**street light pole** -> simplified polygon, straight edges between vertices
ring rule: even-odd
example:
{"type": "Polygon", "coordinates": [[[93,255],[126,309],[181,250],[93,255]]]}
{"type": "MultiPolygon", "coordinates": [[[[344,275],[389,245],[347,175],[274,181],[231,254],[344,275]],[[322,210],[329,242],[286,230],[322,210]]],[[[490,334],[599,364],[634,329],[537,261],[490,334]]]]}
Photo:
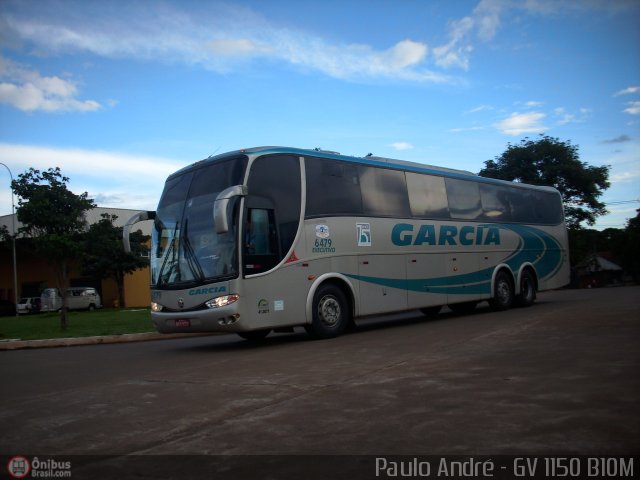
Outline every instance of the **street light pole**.
{"type": "MultiPolygon", "coordinates": [[[[18,316],[17,308],[18,302],[17,270],[16,249],[16,238],[15,215],[15,210],[14,197],[12,187],[11,189],[12,213],[12,242],[13,264],[13,273],[14,295],[14,303],[16,310],[15,315],[18,316]]],[[[13,176],[11,171],[7,165],[1,162],[0,161],[0,165],[4,166],[9,173],[11,180],[11,184],[13,181],[13,176]]]]}

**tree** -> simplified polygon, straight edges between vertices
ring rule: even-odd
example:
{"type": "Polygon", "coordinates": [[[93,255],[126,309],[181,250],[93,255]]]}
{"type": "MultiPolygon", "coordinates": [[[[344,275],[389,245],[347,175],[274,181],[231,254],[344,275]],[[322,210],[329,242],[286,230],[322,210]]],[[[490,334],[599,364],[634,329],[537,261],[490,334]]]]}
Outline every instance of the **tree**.
{"type": "Polygon", "coordinates": [[[12,236],[7,227],[3,225],[0,225],[0,243],[8,243],[12,240],[12,236]]]}
{"type": "Polygon", "coordinates": [[[124,276],[148,265],[148,259],[141,256],[147,249],[145,245],[149,238],[139,230],[131,233],[130,238],[132,253],[125,253],[122,242],[122,227],[117,227],[113,224],[118,217],[114,215],[101,214],[102,219],[96,223],[90,225],[85,237],[85,248],[81,263],[82,274],[103,278],[113,278],[117,285],[120,305],[124,306],[124,276]]]}
{"type": "Polygon", "coordinates": [[[636,209],[637,213],[635,217],[628,220],[625,230],[625,240],[622,252],[622,258],[624,267],[627,272],[631,274],[636,282],[640,281],[640,251],[637,246],[640,245],[640,209],[636,209]]]}
{"type": "Polygon", "coordinates": [[[18,230],[32,238],[37,252],[52,263],[56,274],[57,284],[62,296],[63,303],[60,317],[62,331],[67,329],[67,307],[66,292],[69,285],[69,264],[78,257],[83,248],[81,238],[86,225],[85,212],[96,206],[86,192],[76,195],[67,188],[69,178],[62,175],[60,168],[56,167],[43,172],[32,168],[20,175],[11,184],[12,189],[18,197],[17,219],[24,225],[18,230]]]}
{"type": "Polygon", "coordinates": [[[577,146],[568,141],[563,141],[542,134],[537,141],[526,138],[517,145],[508,144],[507,149],[503,154],[493,160],[485,161],[485,166],[478,174],[482,176],[537,185],[553,186],[559,190],[563,199],[567,224],[570,229],[579,229],[582,222],[593,225],[597,217],[606,213],[605,204],[597,200],[609,186],[609,166],[590,166],[580,160],[577,146]]]}

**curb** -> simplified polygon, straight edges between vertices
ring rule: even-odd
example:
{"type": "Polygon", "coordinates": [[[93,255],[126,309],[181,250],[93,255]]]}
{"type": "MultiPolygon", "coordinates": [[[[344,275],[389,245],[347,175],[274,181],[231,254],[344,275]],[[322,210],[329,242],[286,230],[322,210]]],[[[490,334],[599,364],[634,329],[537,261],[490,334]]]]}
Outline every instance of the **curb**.
{"type": "Polygon", "coordinates": [[[38,340],[12,340],[0,341],[0,351],[26,349],[62,347],[90,345],[109,344],[165,340],[203,336],[220,335],[215,333],[171,334],[164,334],[153,332],[148,333],[130,334],[69,338],[48,339],[38,340]]]}

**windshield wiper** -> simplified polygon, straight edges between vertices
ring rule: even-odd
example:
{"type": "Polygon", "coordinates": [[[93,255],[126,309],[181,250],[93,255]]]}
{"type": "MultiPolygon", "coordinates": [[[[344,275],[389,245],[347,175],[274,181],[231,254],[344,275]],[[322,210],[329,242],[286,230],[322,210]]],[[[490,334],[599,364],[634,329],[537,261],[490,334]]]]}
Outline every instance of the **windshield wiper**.
{"type": "MultiPolygon", "coordinates": [[[[171,274],[177,263],[176,258],[177,249],[175,247],[177,239],[177,234],[179,226],[179,222],[177,222],[172,234],[167,250],[164,257],[164,260],[158,274],[158,285],[166,285],[171,274]],[[171,260],[170,269],[167,273],[163,282],[164,271],[170,256],[171,254],[171,260]]],[[[178,275],[179,277],[179,270],[178,275]]]]}
{"type": "Polygon", "coordinates": [[[187,263],[193,275],[197,280],[202,281],[204,278],[204,273],[198,261],[188,236],[188,218],[185,222],[183,237],[183,242],[187,263]]]}

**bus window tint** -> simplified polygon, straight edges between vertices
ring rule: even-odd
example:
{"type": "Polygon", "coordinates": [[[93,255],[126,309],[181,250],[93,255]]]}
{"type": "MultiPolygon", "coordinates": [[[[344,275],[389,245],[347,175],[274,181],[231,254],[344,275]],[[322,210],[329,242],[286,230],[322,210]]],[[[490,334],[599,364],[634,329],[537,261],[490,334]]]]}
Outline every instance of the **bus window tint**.
{"type": "Polygon", "coordinates": [[[306,157],[306,182],[307,188],[306,217],[314,217],[330,215],[362,215],[362,202],[357,167],[348,163],[312,157],[306,157]]]}
{"type": "Polygon", "coordinates": [[[273,219],[274,215],[272,210],[255,208],[248,211],[248,221],[245,232],[246,237],[245,241],[246,253],[252,255],[271,255],[275,254],[277,249],[275,238],[275,223],[273,219]]]}
{"type": "Polygon", "coordinates": [[[365,166],[358,166],[362,195],[364,214],[372,216],[382,216],[411,217],[404,172],[395,170],[365,166]]]}
{"type": "Polygon", "coordinates": [[[563,212],[561,199],[559,195],[551,192],[545,192],[537,191],[532,193],[535,199],[536,211],[536,219],[538,223],[545,224],[560,224],[563,220],[563,212]]]}
{"type": "Polygon", "coordinates": [[[489,221],[503,222],[507,222],[511,221],[511,207],[507,188],[501,186],[486,184],[480,184],[480,194],[484,218],[489,221]]]}
{"type": "Polygon", "coordinates": [[[246,203],[251,206],[262,205],[274,211],[277,230],[279,237],[279,252],[280,260],[288,252],[294,241],[299,221],[301,198],[300,171],[298,158],[291,156],[265,156],[257,159],[252,165],[248,184],[249,196],[246,203]]]}
{"type": "Polygon", "coordinates": [[[552,192],[536,191],[528,189],[507,187],[503,189],[508,192],[508,197],[511,207],[511,221],[520,223],[556,225],[563,222],[563,210],[561,198],[557,193],[552,192]]]}
{"type": "Polygon", "coordinates": [[[456,219],[469,220],[475,220],[482,218],[482,212],[479,189],[478,183],[470,181],[458,180],[459,179],[446,178],[445,181],[451,217],[456,219]]]}
{"type": "Polygon", "coordinates": [[[449,212],[446,192],[444,178],[435,176],[412,173],[407,173],[406,176],[411,212],[414,217],[420,218],[449,219],[449,212]]]}

